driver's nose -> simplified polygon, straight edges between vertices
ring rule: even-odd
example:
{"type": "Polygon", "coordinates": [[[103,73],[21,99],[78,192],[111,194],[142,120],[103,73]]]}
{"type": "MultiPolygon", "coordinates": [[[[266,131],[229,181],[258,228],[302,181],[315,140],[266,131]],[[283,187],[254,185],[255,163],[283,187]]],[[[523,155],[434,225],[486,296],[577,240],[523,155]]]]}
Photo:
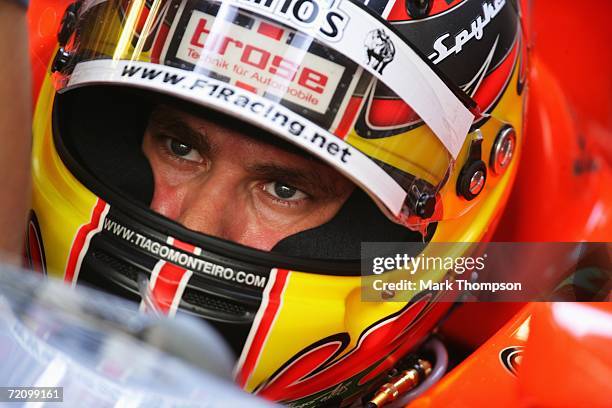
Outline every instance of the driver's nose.
{"type": "Polygon", "coordinates": [[[160,194],[156,191],[151,205],[152,209],[178,222],[189,229],[209,235],[225,239],[232,240],[237,231],[236,221],[241,213],[240,205],[245,202],[240,193],[240,178],[230,169],[217,166],[208,172],[176,187],[166,194],[160,194]]]}

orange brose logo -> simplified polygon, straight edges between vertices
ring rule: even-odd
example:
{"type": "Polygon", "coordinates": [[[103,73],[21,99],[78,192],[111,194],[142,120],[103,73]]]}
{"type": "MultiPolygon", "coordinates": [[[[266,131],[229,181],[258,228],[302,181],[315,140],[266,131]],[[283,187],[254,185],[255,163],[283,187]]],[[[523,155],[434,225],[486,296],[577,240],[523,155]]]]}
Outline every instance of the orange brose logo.
{"type": "Polygon", "coordinates": [[[298,38],[299,34],[251,16],[246,18],[246,22],[231,21],[227,22],[201,11],[193,11],[176,55],[180,59],[193,64],[197,70],[206,70],[229,79],[235,85],[261,95],[270,94],[322,114],[326,112],[344,72],[344,67],[314,54],[302,48],[304,43],[307,48],[309,41],[304,37],[305,42],[298,38]]]}

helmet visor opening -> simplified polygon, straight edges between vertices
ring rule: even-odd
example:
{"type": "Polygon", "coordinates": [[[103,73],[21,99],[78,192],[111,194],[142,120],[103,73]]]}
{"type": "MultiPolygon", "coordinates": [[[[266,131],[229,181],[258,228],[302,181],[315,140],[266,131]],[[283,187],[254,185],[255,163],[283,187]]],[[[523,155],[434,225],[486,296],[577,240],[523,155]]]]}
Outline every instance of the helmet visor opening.
{"type": "Polygon", "coordinates": [[[55,108],[61,156],[74,168],[77,177],[84,172],[99,181],[103,189],[94,189],[95,193],[112,204],[120,204],[111,197],[120,196],[169,219],[191,230],[250,247],[274,252],[282,255],[316,259],[358,260],[362,241],[422,241],[422,235],[390,221],[368,195],[321,160],[257,127],[183,101],[143,91],[116,87],[84,87],[58,95],[55,108]],[[207,185],[199,186],[202,170],[202,165],[191,163],[208,154],[212,157],[212,165],[222,173],[212,176],[207,185]],[[170,195],[161,193],[177,177],[187,177],[186,187],[181,186],[170,195]],[[263,223],[257,223],[250,212],[265,205],[263,215],[258,214],[257,221],[272,213],[263,223]],[[250,236],[221,228],[237,228],[242,232],[256,228],[256,233],[250,236]],[[196,133],[188,137],[206,137],[205,141],[194,141],[184,136],[188,133],[196,133]],[[248,187],[246,199],[239,197],[245,182],[248,187]],[[181,211],[173,212],[172,206],[181,206],[181,211]],[[228,159],[239,164],[227,164],[228,159]],[[199,143],[207,146],[194,147],[199,143]]]}

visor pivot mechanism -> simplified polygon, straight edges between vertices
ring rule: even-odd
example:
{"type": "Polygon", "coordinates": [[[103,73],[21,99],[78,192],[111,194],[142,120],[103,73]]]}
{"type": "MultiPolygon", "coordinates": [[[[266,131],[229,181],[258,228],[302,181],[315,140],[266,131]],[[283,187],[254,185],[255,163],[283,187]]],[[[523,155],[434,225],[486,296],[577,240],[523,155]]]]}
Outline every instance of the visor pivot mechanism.
{"type": "Polygon", "coordinates": [[[466,200],[470,201],[477,197],[483,190],[486,182],[487,172],[487,168],[482,158],[482,146],[483,136],[481,130],[476,130],[475,135],[472,140],[470,147],[468,158],[461,171],[457,180],[457,194],[464,197],[466,200]]]}
{"type": "Polygon", "coordinates": [[[56,73],[54,72],[63,71],[70,61],[73,55],[62,47],[58,49],[58,50],[53,61],[51,68],[51,72],[56,73]]]}
{"type": "Polygon", "coordinates": [[[489,164],[495,174],[500,175],[504,172],[511,162],[516,146],[516,133],[514,129],[511,125],[505,125],[499,132],[495,140],[491,153],[489,164]]]}
{"type": "Polygon", "coordinates": [[[65,48],[76,30],[77,16],[81,3],[79,0],[69,5],[66,9],[63,16],[57,35],[58,42],[60,46],[54,59],[51,67],[51,71],[54,72],[62,71],[68,64],[72,56],[72,54],[65,48]]]}
{"type": "Polygon", "coordinates": [[[413,19],[420,19],[428,16],[431,10],[432,4],[433,2],[429,0],[406,0],[405,6],[408,13],[413,19]]]}
{"type": "Polygon", "coordinates": [[[407,202],[410,212],[415,214],[422,219],[427,219],[432,217],[434,213],[436,204],[436,198],[435,193],[431,187],[423,180],[418,179],[409,187],[407,202]]]}
{"type": "Polygon", "coordinates": [[[69,5],[66,9],[62,18],[59,29],[57,35],[59,45],[63,47],[67,44],[75,31],[76,27],[77,19],[77,15],[80,8],[81,2],[77,1],[69,5]]]}

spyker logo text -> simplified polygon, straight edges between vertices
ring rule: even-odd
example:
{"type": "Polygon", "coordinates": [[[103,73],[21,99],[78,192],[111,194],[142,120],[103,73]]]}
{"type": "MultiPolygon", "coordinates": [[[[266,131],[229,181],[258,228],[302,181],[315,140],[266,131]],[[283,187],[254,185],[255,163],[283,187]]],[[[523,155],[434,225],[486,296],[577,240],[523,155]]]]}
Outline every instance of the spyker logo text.
{"type": "Polygon", "coordinates": [[[470,27],[464,29],[452,38],[451,33],[446,33],[438,37],[433,44],[434,52],[427,57],[435,64],[438,64],[453,54],[457,54],[461,53],[465,45],[474,39],[479,42],[483,37],[484,30],[495,18],[506,4],[506,0],[493,0],[490,2],[485,0],[482,4],[482,15],[478,15],[470,24],[470,27]]]}
{"type": "Polygon", "coordinates": [[[366,37],[364,45],[366,49],[367,59],[366,64],[377,72],[382,74],[385,67],[394,59],[395,53],[395,47],[388,34],[382,29],[376,29],[369,32],[366,37]]]}

